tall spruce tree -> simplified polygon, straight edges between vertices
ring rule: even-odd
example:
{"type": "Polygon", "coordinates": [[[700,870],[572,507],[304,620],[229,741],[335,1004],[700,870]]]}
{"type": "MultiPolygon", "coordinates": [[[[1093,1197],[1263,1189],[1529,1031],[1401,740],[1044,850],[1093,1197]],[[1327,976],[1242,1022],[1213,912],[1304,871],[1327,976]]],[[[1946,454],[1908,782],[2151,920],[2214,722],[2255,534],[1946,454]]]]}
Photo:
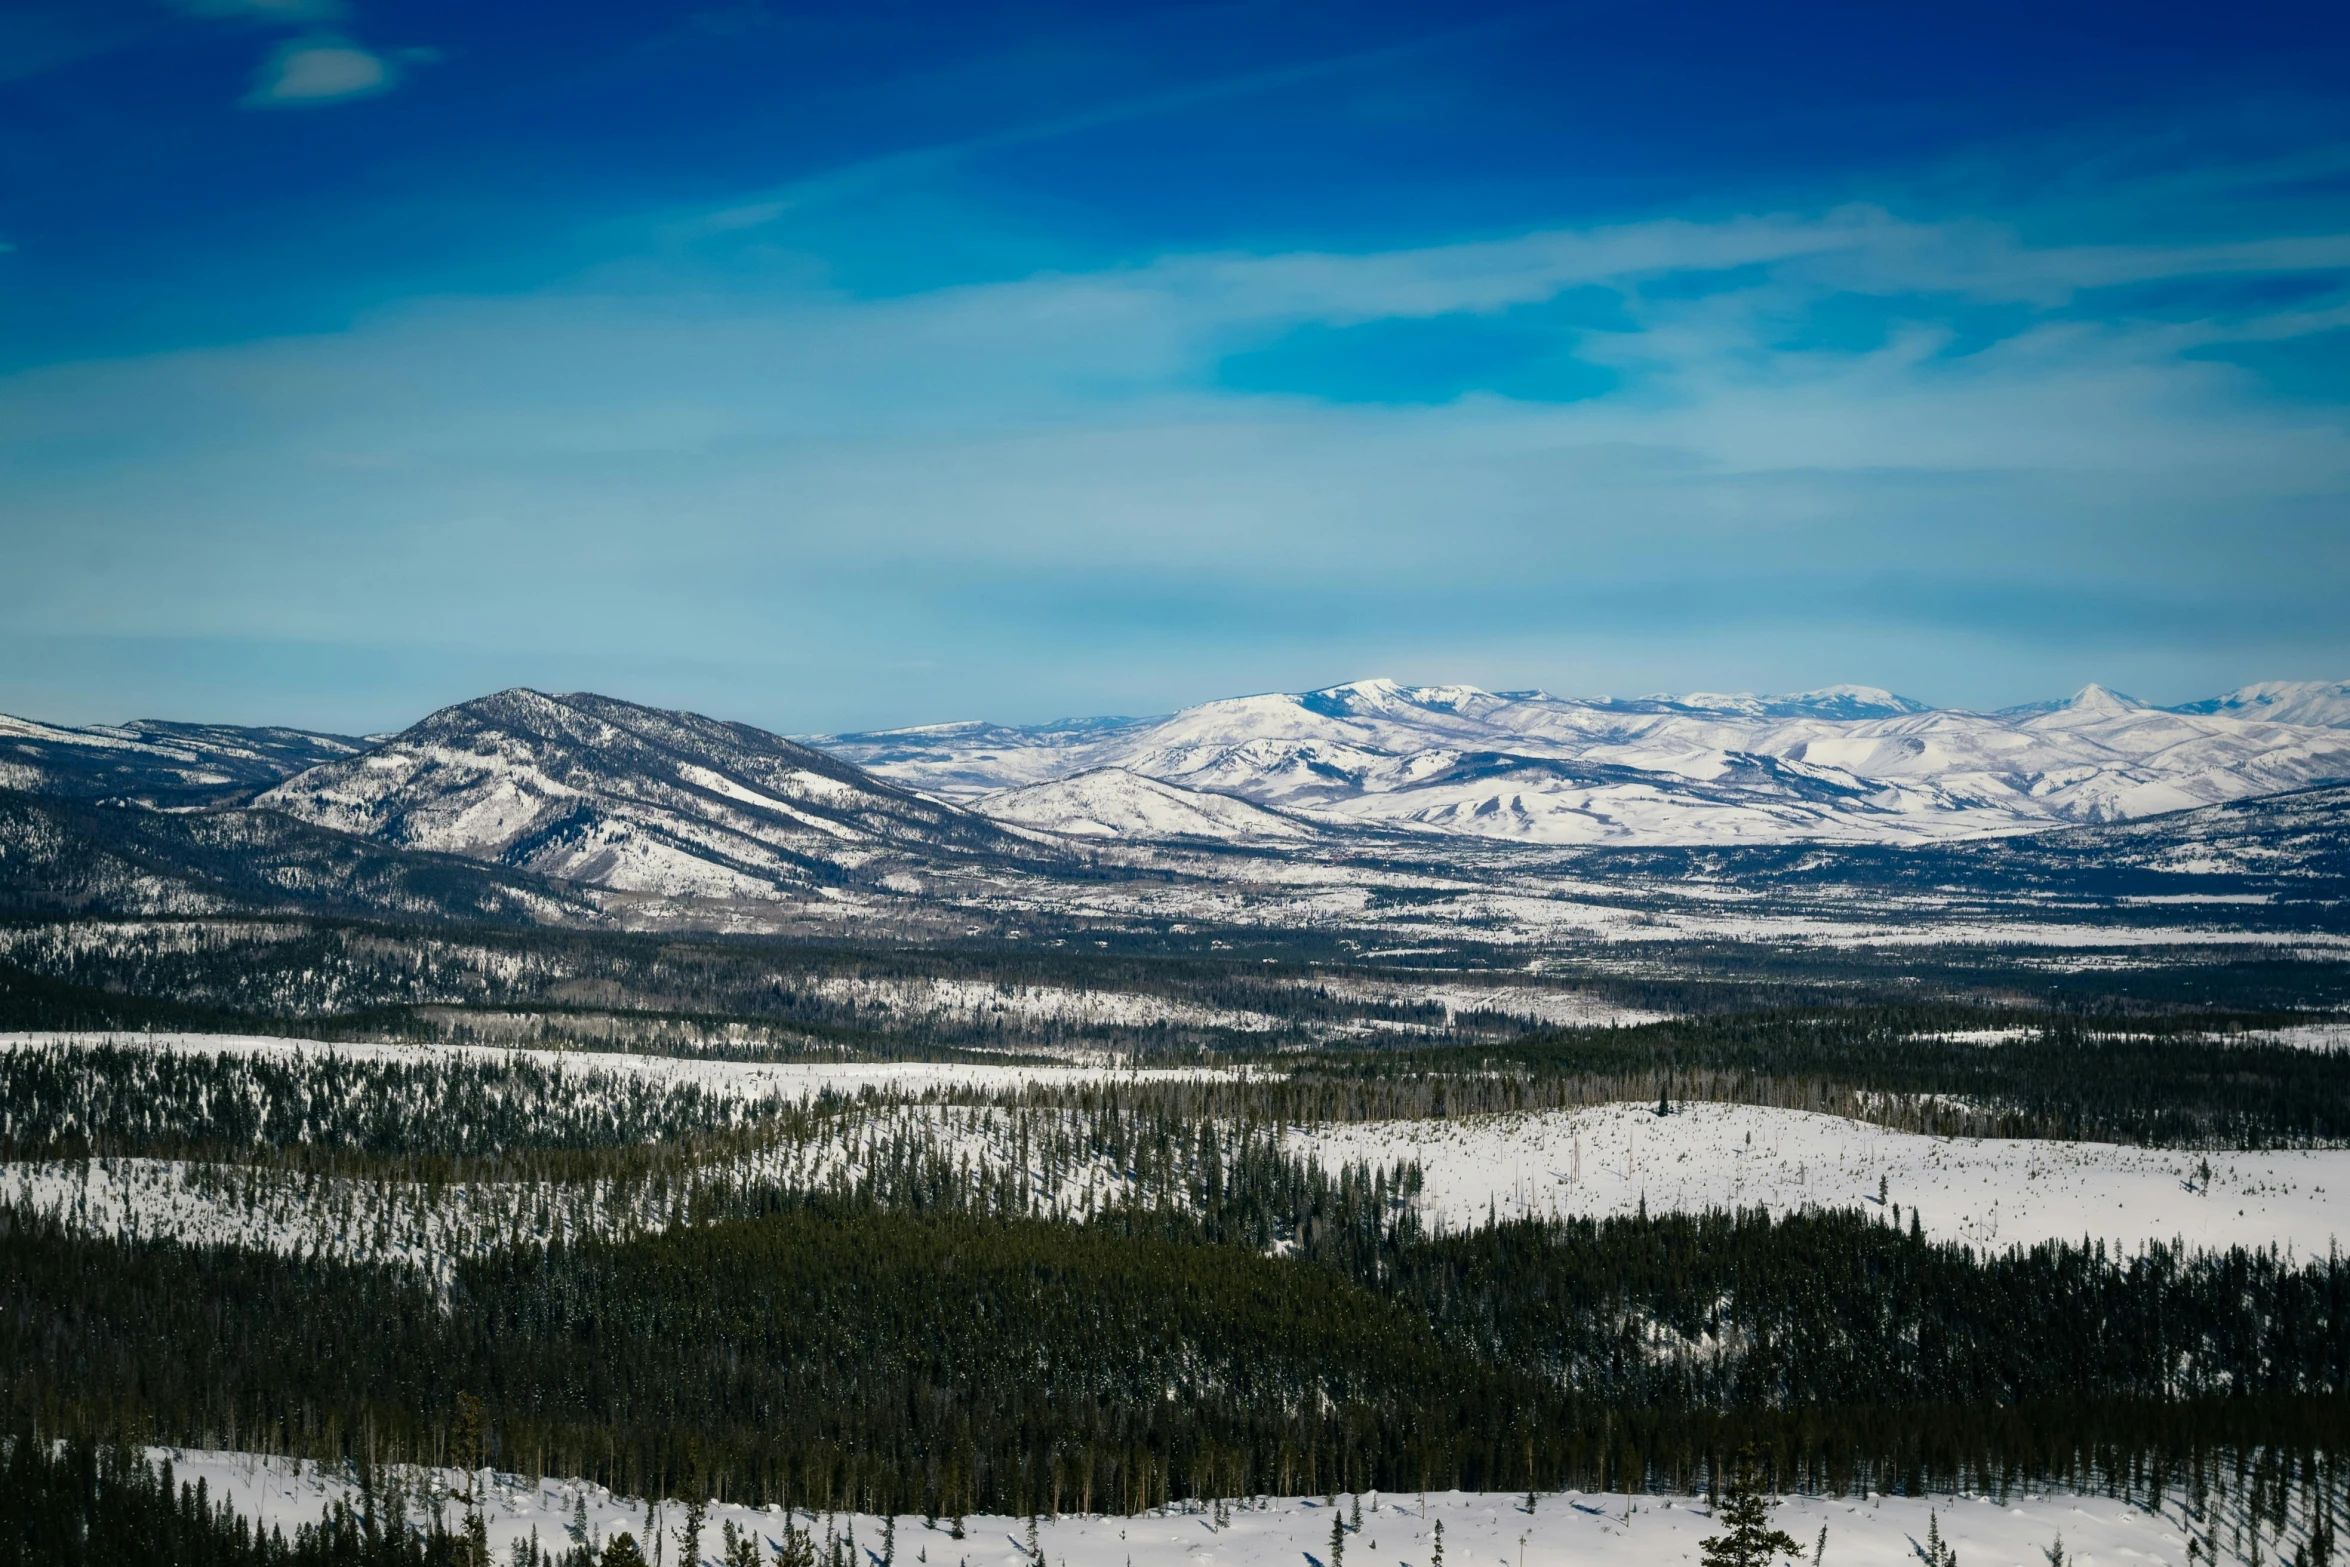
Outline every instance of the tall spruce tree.
{"type": "Polygon", "coordinates": [[[1770,1516],[1773,1504],[1761,1482],[1758,1463],[1751,1448],[1740,1452],[1731,1479],[1714,1513],[1725,1531],[1700,1542],[1700,1555],[1705,1567],[1768,1567],[1778,1556],[1800,1559],[1800,1546],[1790,1535],[1771,1526],[1770,1516]]]}

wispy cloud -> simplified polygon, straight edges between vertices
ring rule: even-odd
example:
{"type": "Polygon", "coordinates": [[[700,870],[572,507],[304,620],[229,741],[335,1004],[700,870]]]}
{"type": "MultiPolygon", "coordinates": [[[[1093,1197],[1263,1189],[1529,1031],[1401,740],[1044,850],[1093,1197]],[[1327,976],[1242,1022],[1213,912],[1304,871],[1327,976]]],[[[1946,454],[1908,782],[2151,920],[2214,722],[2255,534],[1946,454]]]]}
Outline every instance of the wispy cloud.
{"type": "Polygon", "coordinates": [[[1434,53],[1489,42],[1555,24],[1556,18],[1523,12],[1423,35],[1393,44],[1307,59],[1280,67],[1216,77],[1116,99],[990,131],[856,161],[672,219],[664,226],[667,239],[685,242],[760,227],[797,213],[890,186],[909,184],[992,154],[1211,105],[1222,101],[1286,89],[1397,64],[1434,53]]]}
{"type": "Polygon", "coordinates": [[[344,39],[315,36],[282,43],[263,65],[245,102],[256,107],[309,107],[377,94],[393,88],[399,78],[396,66],[386,58],[344,39]]]}

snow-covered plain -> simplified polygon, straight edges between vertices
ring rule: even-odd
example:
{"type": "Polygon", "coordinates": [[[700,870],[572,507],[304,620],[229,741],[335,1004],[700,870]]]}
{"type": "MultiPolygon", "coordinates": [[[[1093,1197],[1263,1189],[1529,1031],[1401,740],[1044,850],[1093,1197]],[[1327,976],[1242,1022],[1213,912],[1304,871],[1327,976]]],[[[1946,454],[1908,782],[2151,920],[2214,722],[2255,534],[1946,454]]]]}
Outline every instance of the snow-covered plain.
{"type": "Polygon", "coordinates": [[[2350,1235],[2350,1149],[2209,1152],[2085,1142],[1923,1136],[1829,1115],[1756,1106],[1687,1103],[1660,1119],[1651,1105],[1614,1104],[1579,1110],[1476,1118],[1345,1124],[1298,1131],[1293,1144],[1325,1163],[1419,1161],[1426,1216],[1457,1230],[1524,1215],[1601,1216],[1759,1206],[1781,1215],[1809,1208],[1877,1208],[1880,1179],[1906,1225],[1913,1211],[1928,1236],[1996,1249],[2051,1240],[2103,1239],[2131,1252],[2147,1243],[2183,1240],[2192,1248],[2274,1247],[2317,1258],[2350,1235]]]}
{"type": "MultiPolygon", "coordinates": [[[[2061,1535],[2067,1558],[2083,1567],[2185,1562],[2189,1535],[2175,1501],[2159,1514],[2107,1497],[2056,1490],[1994,1498],[1976,1493],[1922,1497],[1788,1495],[1772,1520],[1803,1543],[1808,1561],[1824,1526],[1823,1567],[1916,1561],[1931,1521],[1968,1567],[2044,1567],[2044,1551],[2061,1535]]],[[[1483,1493],[1363,1494],[1361,1530],[1346,1539],[1347,1560],[1356,1567],[1431,1567],[1434,1527],[1443,1523],[1445,1567],[1616,1567],[1697,1560],[1699,1543],[1718,1530],[1703,1497],[1565,1492],[1540,1495],[1530,1515],[1523,1496],[1483,1493]]],[[[964,1519],[964,1539],[951,1538],[949,1521],[895,1518],[895,1563],[916,1567],[1320,1567],[1328,1559],[1334,1514],[1320,1499],[1284,1498],[1237,1505],[1222,1528],[1202,1504],[1181,1504],[1136,1516],[1068,1515],[1037,1520],[1038,1558],[1026,1551],[1026,1519],[977,1515],[964,1519]]],[[[358,1503],[354,1480],[313,1463],[233,1453],[154,1449],[186,1484],[202,1478],[212,1496],[289,1535],[339,1501],[358,1503]]],[[[567,1547],[575,1509],[584,1504],[589,1536],[599,1541],[625,1530],[642,1542],[648,1537],[648,1505],[584,1482],[493,1474],[481,1482],[489,1543],[498,1558],[534,1534],[544,1547],[567,1547]]],[[[773,1545],[782,1539],[787,1517],[781,1510],[720,1503],[712,1505],[694,1558],[715,1561],[728,1523],[773,1545]]],[[[462,1474],[438,1469],[403,1474],[417,1524],[431,1516],[431,1498],[452,1527],[461,1516],[462,1474]]],[[[814,1532],[820,1551],[829,1525],[880,1562],[885,1520],[867,1515],[815,1515],[801,1510],[790,1521],[814,1532]]],[[[675,1562],[681,1514],[673,1501],[658,1518],[675,1562]]],[[[2289,1557],[2291,1546],[2263,1533],[2263,1558],[2289,1557]]],[[[1351,1519],[1354,1497],[1339,1503],[1351,1519]]]]}

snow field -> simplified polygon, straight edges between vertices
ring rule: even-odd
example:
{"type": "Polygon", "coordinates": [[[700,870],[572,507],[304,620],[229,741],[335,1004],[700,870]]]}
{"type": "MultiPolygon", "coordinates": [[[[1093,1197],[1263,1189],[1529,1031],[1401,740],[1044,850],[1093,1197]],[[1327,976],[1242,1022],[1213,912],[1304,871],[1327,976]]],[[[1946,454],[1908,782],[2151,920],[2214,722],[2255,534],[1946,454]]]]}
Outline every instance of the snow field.
{"type": "MultiPolygon", "coordinates": [[[[1716,1530],[1703,1497],[1568,1493],[1543,1494],[1529,1516],[1522,1496],[1455,1492],[1363,1496],[1362,1529],[1346,1538],[1346,1560],[1354,1567],[1431,1567],[1434,1525],[1443,1522],[1445,1567],[1612,1567],[1697,1560],[1699,1542],[1716,1530]]],[[[2101,1496],[2057,1492],[2010,1496],[1862,1497],[1788,1496],[1772,1520],[1803,1543],[1807,1562],[1824,1525],[1823,1567],[1916,1561],[1931,1518],[1968,1567],[2044,1567],[2043,1550],[2061,1534],[2069,1558],[2083,1567],[2183,1563],[2188,1542],[2175,1505],[2163,1516],[2101,1496]]],[[[1068,1515],[1038,1520],[1039,1558],[1026,1552],[1027,1519],[974,1515],[964,1520],[964,1540],[909,1515],[895,1519],[899,1567],[1327,1567],[1333,1518],[1322,1500],[1282,1498],[1236,1507],[1221,1529],[1205,1506],[1193,1503],[1132,1517],[1068,1515]]],[[[152,1449],[150,1457],[171,1457],[181,1483],[204,1479],[212,1496],[289,1535],[340,1499],[358,1505],[354,1479],[313,1463],[234,1453],[152,1449]]],[[[543,1546],[565,1546],[576,1503],[584,1501],[590,1534],[599,1541],[623,1530],[647,1540],[647,1505],[586,1482],[496,1475],[483,1485],[489,1542],[497,1557],[534,1532],[543,1546]]],[[[779,1542],[786,1522],[781,1509],[714,1503],[699,1542],[698,1560],[715,1561],[727,1523],[779,1542]]],[[[460,1472],[402,1471],[420,1526],[438,1505],[450,1527],[462,1517],[460,1472]]],[[[845,1536],[852,1528],[866,1567],[882,1562],[883,1519],[802,1513],[794,1521],[814,1532],[821,1556],[827,1523],[845,1536]]],[[[678,1562],[679,1508],[670,1502],[659,1516],[670,1562],[678,1562]]]]}
{"type": "Polygon", "coordinates": [[[429,1043],[372,1044],[213,1034],[117,1032],[0,1032],[0,1046],[113,1045],[220,1054],[267,1056],[338,1055],[355,1060],[419,1062],[457,1057],[495,1064],[518,1059],[583,1075],[635,1076],[662,1084],[689,1084],[750,1099],[802,1100],[829,1090],[852,1096],[867,1088],[891,1095],[919,1096],[934,1090],[1006,1091],[1030,1085],[1058,1086],[1115,1078],[1122,1081],[1188,1081],[1241,1075],[1223,1068],[1126,1068],[1106,1059],[1098,1064],[1025,1065],[978,1062],[850,1062],[776,1063],[731,1061],[622,1052],[429,1043]]]}
{"type": "Polygon", "coordinates": [[[1444,1120],[1347,1124],[1295,1131],[1291,1145],[1333,1168],[1348,1161],[1418,1161],[1424,1170],[1423,1209],[1429,1220],[1457,1230],[1477,1227],[1489,1215],[1586,1217],[1760,1206],[1780,1215],[1812,1208],[1876,1208],[1881,1178],[1887,1199],[1933,1238],[2001,1249],[2053,1240],[2104,1239],[2127,1250],[2180,1238],[2194,1248],[2275,1247],[2318,1258],[2350,1231],[2350,1149],[2208,1152],[2084,1142],[1924,1136],[1823,1114],[1744,1105],[1685,1103],[1660,1119],[1652,1107],[1620,1103],[1575,1110],[1444,1120]]]}
{"type": "MultiPolygon", "coordinates": [[[[2350,1235],[2350,1149],[2207,1151],[2046,1140],[1928,1137],[1825,1114],[1691,1101],[1660,1119],[1649,1105],[1613,1104],[1568,1111],[1292,1128],[1289,1149],[1333,1171],[1349,1163],[1421,1165],[1423,1217],[1445,1229],[1474,1229],[1490,1215],[1590,1217],[1762,1207],[1776,1214],[1853,1207],[1918,1223],[1929,1237],[1988,1248],[2099,1238],[2127,1252],[2160,1241],[2213,1250],[2242,1244],[2316,1258],[2350,1235]]],[[[723,1193],[761,1186],[817,1191],[892,1164],[911,1146],[948,1163],[1012,1175],[1037,1214],[1081,1214],[1127,1179],[1099,1158],[1048,1171],[1021,1150],[1008,1113],[895,1102],[830,1117],[809,1142],[779,1142],[687,1172],[581,1182],[489,1181],[423,1186],[131,1158],[0,1165],[0,1200],[40,1211],[80,1233],[247,1245],[281,1252],[404,1261],[442,1275],[455,1258],[521,1240],[648,1235],[677,1222],[695,1188],[723,1193]]],[[[982,1091],[1116,1078],[1181,1079],[1211,1074],[947,1063],[771,1064],[449,1046],[349,1045],[225,1036],[4,1035],[6,1043],[112,1039],[160,1048],[415,1059],[419,1052],[456,1051],[498,1061],[521,1054],[586,1072],[637,1073],[764,1101],[872,1087],[894,1098],[961,1086],[982,1091]]]]}
{"type": "Polygon", "coordinates": [[[776,1141],[746,1156],[664,1173],[574,1181],[535,1180],[416,1182],[289,1173],[261,1167],[133,1158],[0,1163],[0,1202],[58,1223],[75,1234],[244,1247],[285,1255],[411,1265],[444,1283],[459,1259],[514,1244],[642,1237],[685,1223],[698,1195],[719,1197],[759,1188],[805,1191],[849,1189],[876,1172],[901,1166],[909,1153],[964,1171],[976,1189],[1009,1175],[1029,1215],[1078,1219],[1117,1196],[1128,1174],[1105,1157],[1088,1157],[1048,1170],[1019,1136],[1052,1118],[951,1106],[892,1105],[824,1119],[810,1141],[776,1141]]]}

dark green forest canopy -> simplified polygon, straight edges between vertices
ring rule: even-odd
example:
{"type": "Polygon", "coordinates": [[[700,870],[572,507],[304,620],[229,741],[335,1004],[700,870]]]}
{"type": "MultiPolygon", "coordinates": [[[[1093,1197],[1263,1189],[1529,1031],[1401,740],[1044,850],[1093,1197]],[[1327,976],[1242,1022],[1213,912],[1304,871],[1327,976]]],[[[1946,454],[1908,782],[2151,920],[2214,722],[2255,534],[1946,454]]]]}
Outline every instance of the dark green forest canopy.
{"type": "Polygon", "coordinates": [[[1376,1237],[1291,1260],[1212,1242],[1179,1215],[1139,1213],[1088,1226],[796,1203],[755,1220],[688,1228],[645,1241],[519,1250],[466,1263],[444,1297],[412,1273],[156,1243],[77,1240],[19,1218],[0,1235],[0,1393],[7,1417],[46,1429],[343,1456],[358,1433],[414,1456],[432,1453],[461,1389],[488,1402],[500,1464],[656,1489],[698,1449],[728,1472],[733,1495],[917,1510],[1131,1509],[1170,1495],[1701,1482],[1708,1458],[1755,1439],[1824,1483],[2075,1474],[2093,1463],[2249,1439],[2336,1451],[2350,1413],[2350,1267],[2250,1254],[2119,1257],[2058,1245],[1986,1259],[1847,1214],[1772,1220],[1759,1214],[1512,1225],[1449,1240],[1376,1237]]]}

